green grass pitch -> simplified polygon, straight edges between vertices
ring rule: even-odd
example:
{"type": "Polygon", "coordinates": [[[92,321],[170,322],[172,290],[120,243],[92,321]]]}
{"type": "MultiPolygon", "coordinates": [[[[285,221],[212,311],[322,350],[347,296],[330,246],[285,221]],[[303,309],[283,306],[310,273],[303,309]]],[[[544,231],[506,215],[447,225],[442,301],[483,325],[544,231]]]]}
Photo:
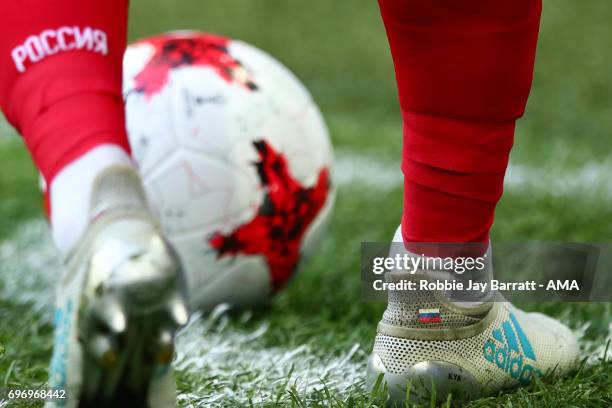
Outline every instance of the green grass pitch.
{"type": "MultiPolygon", "coordinates": [[[[184,0],[179,2],[160,0],[133,0],[131,7],[130,40],[172,29],[198,29],[243,39],[271,53],[295,71],[310,89],[326,117],[337,152],[338,199],[330,229],[317,254],[267,309],[250,313],[227,314],[223,310],[197,319],[180,334],[177,361],[179,401],[181,406],[350,407],[377,406],[377,399],[363,388],[364,367],[384,305],[363,303],[360,299],[359,262],[360,242],[390,240],[400,218],[402,194],[399,169],[401,126],[391,62],[375,0],[184,0]]],[[[610,50],[612,3],[607,0],[575,1],[545,2],[534,87],[525,118],[519,123],[506,192],[498,209],[492,239],[502,241],[536,240],[602,242],[612,239],[612,137],[612,54],[610,50]]],[[[52,292],[47,282],[54,282],[60,270],[43,221],[36,173],[21,143],[7,124],[0,125],[0,387],[37,387],[45,382],[52,344],[49,303],[52,292]]],[[[611,339],[612,309],[610,304],[552,304],[526,305],[560,318],[579,333],[586,361],[578,372],[559,380],[543,379],[524,389],[469,403],[468,407],[612,407],[612,367],[606,345],[611,339]]]]}

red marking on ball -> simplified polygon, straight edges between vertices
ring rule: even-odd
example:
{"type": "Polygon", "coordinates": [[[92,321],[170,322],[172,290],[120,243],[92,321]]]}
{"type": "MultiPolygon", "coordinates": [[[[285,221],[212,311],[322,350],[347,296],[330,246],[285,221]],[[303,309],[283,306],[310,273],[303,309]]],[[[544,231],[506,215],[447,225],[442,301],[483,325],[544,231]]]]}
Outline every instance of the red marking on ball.
{"type": "Polygon", "coordinates": [[[306,231],[326,203],[330,187],[329,169],[324,168],[319,172],[316,183],[311,187],[305,187],[291,175],[285,155],[277,152],[265,141],[254,142],[260,160],[255,163],[265,194],[264,200],[258,209],[257,214],[251,221],[242,225],[228,235],[216,233],[209,239],[211,246],[216,249],[218,257],[242,255],[263,255],[270,269],[273,287],[277,290],[283,287],[296,268],[300,259],[300,248],[303,237],[306,231]]]}

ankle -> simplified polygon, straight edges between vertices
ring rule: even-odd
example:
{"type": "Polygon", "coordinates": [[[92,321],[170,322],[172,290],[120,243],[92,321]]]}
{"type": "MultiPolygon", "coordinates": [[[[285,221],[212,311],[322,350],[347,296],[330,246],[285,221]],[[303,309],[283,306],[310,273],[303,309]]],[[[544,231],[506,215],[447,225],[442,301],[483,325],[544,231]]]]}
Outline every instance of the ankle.
{"type": "Polygon", "coordinates": [[[133,166],[130,156],[120,147],[112,145],[102,145],[88,152],[68,165],[57,174],[51,182],[49,187],[50,199],[50,219],[54,241],[61,252],[65,254],[71,250],[83,234],[91,220],[94,188],[98,176],[109,168],[119,166],[129,168],[133,166]]]}

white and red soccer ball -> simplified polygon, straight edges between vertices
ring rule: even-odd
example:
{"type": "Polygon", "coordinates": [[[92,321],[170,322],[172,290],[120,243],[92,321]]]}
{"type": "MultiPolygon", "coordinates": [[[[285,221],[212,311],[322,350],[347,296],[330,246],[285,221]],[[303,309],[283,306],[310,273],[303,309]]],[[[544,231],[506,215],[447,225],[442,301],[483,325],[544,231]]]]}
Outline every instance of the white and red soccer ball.
{"type": "Polygon", "coordinates": [[[124,59],[124,91],[129,138],[150,202],[168,237],[177,250],[186,270],[192,303],[195,308],[208,310],[221,302],[248,308],[263,302],[276,290],[283,287],[295,272],[303,256],[309,254],[320,239],[332,208],[335,194],[331,179],[333,153],[327,129],[320,112],[307,90],[289,70],[266,53],[243,42],[208,34],[189,32],[176,32],[144,39],[129,46],[124,59]]]}

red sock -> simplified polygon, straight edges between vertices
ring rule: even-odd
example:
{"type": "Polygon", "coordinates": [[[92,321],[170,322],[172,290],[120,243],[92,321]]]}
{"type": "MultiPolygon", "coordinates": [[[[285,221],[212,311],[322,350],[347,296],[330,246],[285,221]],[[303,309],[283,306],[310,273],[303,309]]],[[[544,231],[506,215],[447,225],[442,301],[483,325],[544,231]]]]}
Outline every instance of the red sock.
{"type": "Polygon", "coordinates": [[[453,0],[379,0],[394,61],[404,124],[403,170],[405,177],[405,190],[402,232],[405,243],[434,242],[464,243],[468,242],[487,243],[496,205],[502,194],[504,176],[513,140],[515,122],[523,113],[530,90],[541,9],[541,0],[476,0],[460,2],[453,0]]]}
{"type": "Polygon", "coordinates": [[[0,72],[0,105],[8,119],[23,136],[36,164],[49,185],[54,177],[63,167],[93,148],[102,144],[117,145],[129,152],[124,121],[124,110],[121,92],[121,62],[126,44],[127,0],[90,1],[72,0],[23,0],[6,2],[0,15],[0,52],[2,68],[0,72]]]}
{"type": "Polygon", "coordinates": [[[69,252],[89,224],[91,191],[97,175],[107,167],[115,165],[131,165],[128,140],[125,129],[124,108],[121,92],[122,60],[126,44],[127,15],[128,5],[126,0],[91,1],[71,0],[22,0],[5,2],[0,18],[0,62],[3,68],[0,72],[0,105],[6,116],[22,135],[35,163],[45,178],[46,189],[45,200],[55,243],[62,252],[69,252]]]}

